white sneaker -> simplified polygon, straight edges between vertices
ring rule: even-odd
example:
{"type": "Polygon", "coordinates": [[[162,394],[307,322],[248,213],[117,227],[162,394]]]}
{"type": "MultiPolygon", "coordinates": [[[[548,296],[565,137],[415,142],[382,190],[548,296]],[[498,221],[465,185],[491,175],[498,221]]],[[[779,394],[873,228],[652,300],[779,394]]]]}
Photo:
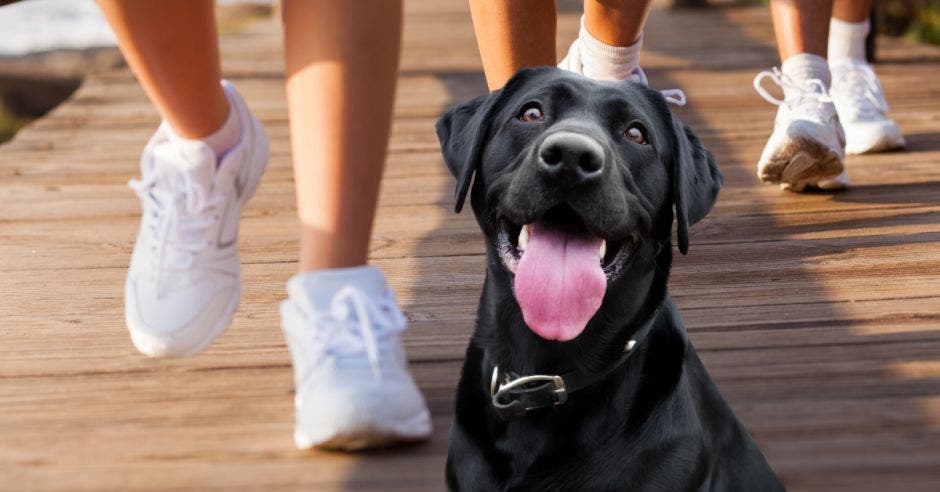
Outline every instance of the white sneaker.
{"type": "Polygon", "coordinates": [[[431,420],[423,398],[409,373],[399,333],[406,328],[406,321],[380,271],[372,266],[296,274],[288,283],[289,299],[281,303],[282,326],[294,366],[296,423],[294,438],[299,450],[315,447],[349,450],[356,450],[424,439],[431,434],[431,420]]]}
{"type": "Polygon", "coordinates": [[[845,138],[836,110],[821,81],[813,79],[800,83],[775,68],[759,73],[754,80],[754,87],[765,100],[779,106],[775,121],[775,126],[759,160],[757,173],[762,181],[780,184],[781,188],[801,192],[806,186],[824,187],[831,189],[848,185],[848,175],[843,173],[845,138]],[[769,78],[784,90],[785,98],[781,100],[774,97],[760,85],[764,78],[769,78]]]}
{"type": "MultiPolygon", "coordinates": [[[[558,63],[557,67],[584,76],[583,66],[580,53],[579,39],[575,39],[570,46],[566,56],[558,63]]],[[[679,89],[667,89],[659,91],[667,102],[683,107],[686,103],[685,93],[679,89]]],[[[637,66],[630,72],[626,74],[622,74],[623,78],[617,80],[627,80],[641,84],[648,87],[649,85],[647,77],[641,67],[637,66]]]]}
{"type": "Polygon", "coordinates": [[[870,152],[876,152],[901,148],[906,144],[900,128],[895,121],[887,117],[888,107],[881,85],[870,64],[860,60],[845,59],[829,62],[832,78],[830,93],[846,136],[846,153],[854,155],[870,152]]]}
{"type": "Polygon", "coordinates": [[[143,215],[125,286],[125,314],[132,341],[139,351],[150,356],[187,356],[203,351],[230,323],[241,295],[241,268],[237,249],[238,223],[241,209],[256,190],[268,159],[268,142],[260,123],[251,114],[233,86],[223,81],[232,111],[236,111],[242,134],[238,143],[219,160],[207,145],[198,141],[185,141],[173,136],[166,122],[161,125],[144,150],[141,161],[142,179],[129,182],[142,201],[143,215]]]}

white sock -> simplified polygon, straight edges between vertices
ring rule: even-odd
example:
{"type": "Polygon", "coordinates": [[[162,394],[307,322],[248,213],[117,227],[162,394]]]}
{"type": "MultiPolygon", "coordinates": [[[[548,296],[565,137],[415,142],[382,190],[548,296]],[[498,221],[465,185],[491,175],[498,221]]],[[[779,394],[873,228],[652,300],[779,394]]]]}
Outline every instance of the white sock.
{"type": "Polygon", "coordinates": [[[608,45],[599,40],[589,33],[585,26],[584,19],[582,15],[579,36],[579,44],[583,75],[596,80],[624,80],[630,77],[638,67],[643,38],[642,33],[638,40],[630,46],[622,47],[608,45]]]}
{"type": "Polygon", "coordinates": [[[199,139],[211,148],[220,162],[223,156],[238,143],[241,135],[241,130],[237,115],[234,107],[229,100],[229,109],[227,118],[220,128],[213,133],[203,138],[199,139]]]}
{"type": "Polygon", "coordinates": [[[828,43],[828,56],[829,60],[834,60],[849,59],[861,61],[865,61],[866,57],[865,40],[870,31],[870,22],[866,19],[864,22],[854,23],[832,18],[830,22],[829,38],[828,43]]]}
{"type": "Polygon", "coordinates": [[[790,56],[781,65],[781,71],[795,81],[801,84],[807,80],[812,79],[817,79],[821,81],[827,93],[830,87],[831,77],[827,60],[817,55],[806,53],[790,56]]]}
{"type": "Polygon", "coordinates": [[[329,310],[334,296],[343,288],[349,286],[354,287],[371,299],[380,299],[385,293],[387,286],[384,275],[379,269],[370,265],[352,267],[323,269],[297,273],[288,281],[288,290],[292,300],[302,305],[309,310],[329,310]]]}

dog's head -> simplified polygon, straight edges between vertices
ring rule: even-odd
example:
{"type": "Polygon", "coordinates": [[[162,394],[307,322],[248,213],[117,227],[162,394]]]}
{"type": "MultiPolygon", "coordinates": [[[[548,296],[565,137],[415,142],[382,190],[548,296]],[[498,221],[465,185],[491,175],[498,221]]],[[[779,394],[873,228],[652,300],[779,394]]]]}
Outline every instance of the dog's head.
{"type": "Polygon", "coordinates": [[[544,339],[564,341],[577,338],[613,290],[635,296],[643,293],[630,292],[631,279],[642,277],[656,268],[654,259],[662,247],[670,245],[673,219],[677,220],[677,236],[680,252],[688,251],[688,227],[705,216],[715,203],[722,179],[710,153],[670,111],[660,93],[631,82],[596,82],[552,67],[522,70],[500,90],[454,107],[436,123],[444,160],[457,181],[455,210],[460,211],[473,181],[471,203],[480,226],[490,242],[491,272],[510,284],[528,327],[544,339]]]}

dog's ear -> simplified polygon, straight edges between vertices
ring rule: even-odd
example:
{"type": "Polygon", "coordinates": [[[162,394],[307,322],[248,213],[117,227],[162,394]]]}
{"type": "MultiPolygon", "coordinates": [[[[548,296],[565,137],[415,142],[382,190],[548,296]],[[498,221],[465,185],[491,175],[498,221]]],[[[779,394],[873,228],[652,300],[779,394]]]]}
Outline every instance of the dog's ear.
{"type": "Polygon", "coordinates": [[[460,104],[447,111],[436,123],[436,129],[445,163],[457,180],[455,211],[459,213],[462,208],[472,181],[473,175],[480,163],[486,140],[492,124],[495,113],[502,107],[504,102],[528,82],[535,78],[548,76],[561,71],[553,66],[522,69],[507,82],[503,88],[460,104]]]}
{"type": "Polygon", "coordinates": [[[696,135],[673,114],[672,119],[677,144],[674,152],[673,173],[673,196],[677,225],[677,239],[680,252],[685,255],[688,250],[688,228],[706,216],[715,203],[723,181],[723,177],[712,155],[701,143],[696,135]]]}
{"type": "Polygon", "coordinates": [[[489,114],[498,95],[498,91],[491,94],[483,95],[455,106],[442,115],[436,124],[436,130],[444,160],[452,175],[457,179],[455,211],[459,213],[462,208],[474,174],[481,158],[486,136],[489,129],[489,114]]]}

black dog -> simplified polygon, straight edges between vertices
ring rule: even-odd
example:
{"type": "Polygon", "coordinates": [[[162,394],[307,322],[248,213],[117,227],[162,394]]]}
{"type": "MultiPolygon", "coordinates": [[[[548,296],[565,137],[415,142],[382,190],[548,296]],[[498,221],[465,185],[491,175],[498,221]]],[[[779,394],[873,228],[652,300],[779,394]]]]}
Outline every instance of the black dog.
{"type": "Polygon", "coordinates": [[[551,67],[520,71],[503,89],[452,108],[436,124],[444,159],[457,180],[456,209],[459,213],[472,182],[471,205],[487,240],[487,269],[476,325],[459,384],[447,466],[448,486],[460,490],[545,490],[772,491],[784,489],[760,451],[719,394],[687,338],[683,323],[665,287],[672,259],[671,236],[675,217],[679,251],[687,252],[688,227],[705,216],[715,202],[723,178],[710,155],[691,131],[673,116],[660,93],[634,83],[599,83],[551,67]]]}

